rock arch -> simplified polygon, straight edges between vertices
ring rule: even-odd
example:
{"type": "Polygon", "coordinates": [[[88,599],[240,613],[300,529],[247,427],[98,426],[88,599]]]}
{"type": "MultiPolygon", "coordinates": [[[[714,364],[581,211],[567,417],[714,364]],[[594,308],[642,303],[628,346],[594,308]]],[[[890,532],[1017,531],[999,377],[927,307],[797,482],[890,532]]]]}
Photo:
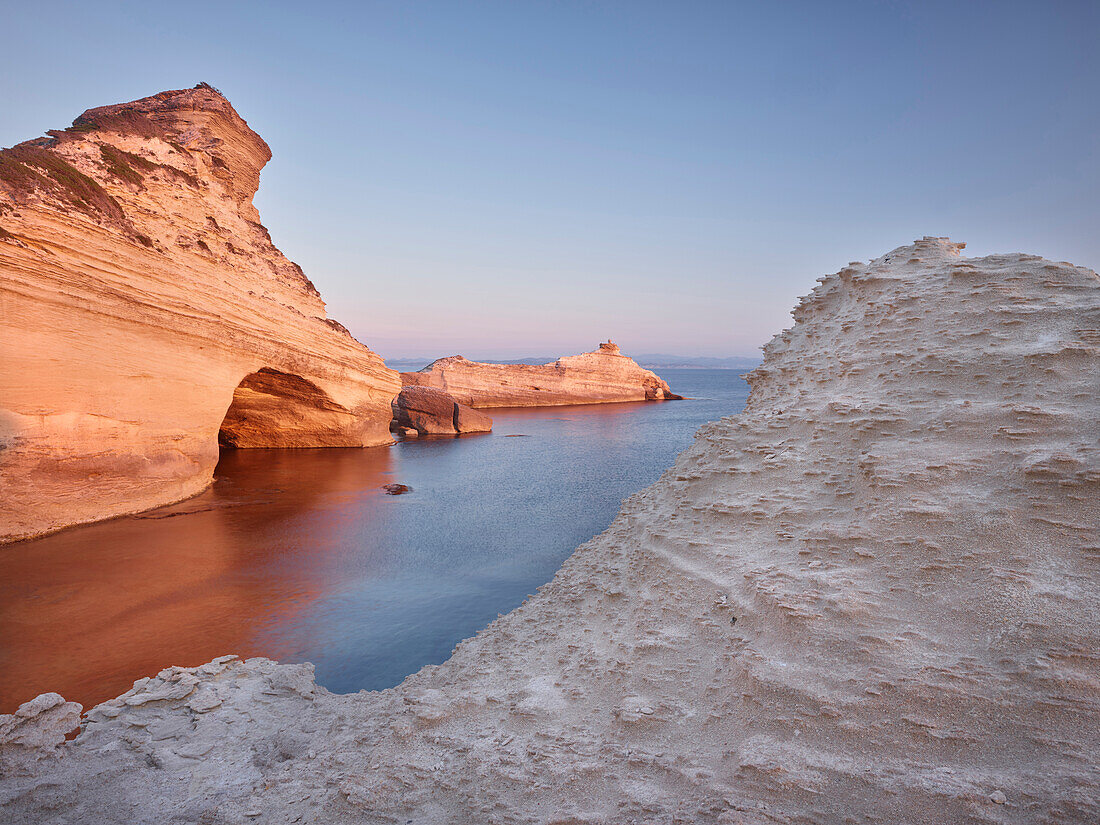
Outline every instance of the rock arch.
{"type": "Polygon", "coordinates": [[[275,248],[252,201],[271,150],[218,92],[202,86],[84,112],[74,130],[58,131],[15,152],[0,149],[0,216],[0,514],[0,544],[178,501],[201,492],[211,481],[219,455],[219,431],[238,446],[372,446],[390,443],[391,403],[401,388],[400,376],[327,314],[323,299],[300,268],[275,248]],[[57,170],[56,180],[35,170],[57,170]]]}
{"type": "Polygon", "coordinates": [[[266,367],[245,376],[234,391],[233,399],[219,429],[218,442],[222,449],[324,447],[356,447],[364,444],[365,430],[363,419],[336,402],[316,384],[298,375],[266,367]]]}

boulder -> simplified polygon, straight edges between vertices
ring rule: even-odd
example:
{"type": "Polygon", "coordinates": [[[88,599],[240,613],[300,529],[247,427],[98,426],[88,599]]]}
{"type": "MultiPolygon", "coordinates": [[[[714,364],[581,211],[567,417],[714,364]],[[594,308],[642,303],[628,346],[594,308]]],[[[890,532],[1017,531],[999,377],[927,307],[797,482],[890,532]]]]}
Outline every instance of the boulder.
{"type": "Polygon", "coordinates": [[[492,430],[492,420],[488,415],[456,402],[452,395],[440,390],[426,387],[413,386],[404,388],[393,402],[392,406],[394,418],[390,429],[401,434],[408,429],[419,435],[453,435],[461,433],[488,432],[492,430]]]}
{"type": "Polygon", "coordinates": [[[455,401],[450,395],[442,391],[423,387],[409,387],[403,389],[392,403],[394,420],[399,427],[409,427],[415,429],[421,435],[451,435],[458,434],[454,423],[455,411],[455,401]]]}

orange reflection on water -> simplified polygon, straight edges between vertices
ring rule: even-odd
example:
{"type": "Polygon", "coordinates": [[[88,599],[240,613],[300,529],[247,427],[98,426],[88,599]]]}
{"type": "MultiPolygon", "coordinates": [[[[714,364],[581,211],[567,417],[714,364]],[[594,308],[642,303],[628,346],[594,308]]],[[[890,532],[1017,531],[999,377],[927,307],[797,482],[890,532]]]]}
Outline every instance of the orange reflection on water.
{"type": "MultiPolygon", "coordinates": [[[[8,713],[41,692],[55,691],[88,707],[126,691],[138,675],[153,675],[168,664],[194,666],[221,654],[260,655],[257,635],[275,620],[282,622],[340,584],[350,545],[345,534],[354,511],[356,524],[374,518],[382,500],[381,485],[391,481],[392,456],[388,447],[359,450],[227,451],[213,488],[182,504],[0,548],[0,713],[8,713]]],[[[269,636],[264,641],[262,654],[276,658],[293,654],[269,636]]],[[[358,555],[353,563],[359,568],[382,562],[358,555]]]]}
{"type": "Polygon", "coordinates": [[[0,714],[47,690],[88,706],[126,691],[134,680],[173,665],[194,666],[226,653],[315,662],[321,683],[336,691],[389,688],[420,667],[444,661],[453,648],[550,579],[573,549],[608,526],[624,498],[657,479],[702,423],[740,409],[748,389],[736,375],[725,371],[687,371],[679,380],[707,395],[695,400],[492,410],[494,435],[412,440],[393,448],[226,452],[213,488],[184,504],[0,548],[0,714]],[[409,484],[411,495],[386,496],[380,488],[390,482],[409,484]]]}

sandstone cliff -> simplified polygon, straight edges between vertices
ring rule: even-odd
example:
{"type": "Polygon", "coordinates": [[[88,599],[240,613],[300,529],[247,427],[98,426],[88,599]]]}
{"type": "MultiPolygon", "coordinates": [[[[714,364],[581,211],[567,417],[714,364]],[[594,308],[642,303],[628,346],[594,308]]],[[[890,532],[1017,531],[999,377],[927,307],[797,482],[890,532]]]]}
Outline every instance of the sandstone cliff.
{"type": "Polygon", "coordinates": [[[616,345],[608,342],[591,352],[564,357],[545,365],[511,365],[476,362],[457,356],[440,359],[418,372],[401,373],[403,384],[436,388],[450,393],[460,403],[473,407],[520,407],[678,399],[663,380],[622,354],[616,345]]]}
{"type": "Polygon", "coordinates": [[[1100,535],[1096,502],[1100,499],[1100,280],[1093,271],[1024,254],[966,259],[945,239],[928,238],[826,278],[796,309],[796,324],[769,343],[744,413],[705,426],[658,483],[628,500],[611,528],[577,550],[540,594],[460,646],[443,666],[425,668],[391,691],[338,696],[314,685],[310,666],[224,659],[196,669],[170,668],[90,712],[76,741],[55,747],[66,711],[53,694],[0,723],[12,742],[0,748],[0,810],[15,821],[184,821],[508,823],[1100,822],[1100,535]]]}
{"type": "Polygon", "coordinates": [[[271,151],[219,92],[203,85],[83,113],[72,127],[0,152],[0,482],[0,541],[26,537],[65,526],[148,508],[190,496],[209,484],[220,441],[231,446],[359,446],[389,443],[390,402],[400,388],[398,374],[326,316],[324,302],[301,270],[274,247],[251,200],[271,151]]]}

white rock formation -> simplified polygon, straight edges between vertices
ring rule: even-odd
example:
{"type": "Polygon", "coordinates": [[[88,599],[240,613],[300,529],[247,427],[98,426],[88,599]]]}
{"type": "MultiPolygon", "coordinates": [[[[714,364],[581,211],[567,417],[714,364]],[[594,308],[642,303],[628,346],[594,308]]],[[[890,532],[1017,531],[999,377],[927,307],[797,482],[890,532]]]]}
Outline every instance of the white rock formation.
{"type": "Polygon", "coordinates": [[[1083,823],[1100,821],[1100,540],[1097,523],[1100,483],[1100,280],[1093,271],[1024,254],[962,259],[957,243],[928,238],[827,278],[795,310],[796,325],[769,343],[744,413],[707,425],[659,482],[628,500],[611,528],[579,549],[538,595],[460,646],[445,665],[425,668],[393,690],[337,697],[314,685],[310,666],[223,660],[192,670],[169,669],[89,713],[79,738],[0,782],[0,816],[15,822],[715,823],[1083,823]]]}

